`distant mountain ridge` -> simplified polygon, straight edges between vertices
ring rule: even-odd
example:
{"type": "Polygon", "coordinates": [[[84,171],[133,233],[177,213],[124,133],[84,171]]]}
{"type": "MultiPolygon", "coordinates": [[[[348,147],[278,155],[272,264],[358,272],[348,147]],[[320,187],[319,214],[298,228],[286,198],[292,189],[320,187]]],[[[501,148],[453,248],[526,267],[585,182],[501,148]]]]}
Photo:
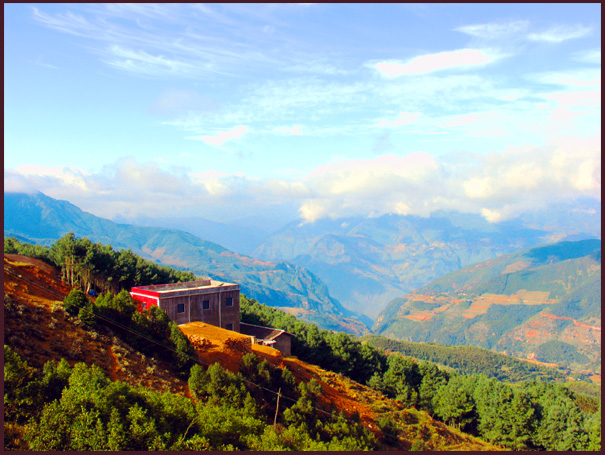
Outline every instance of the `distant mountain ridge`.
{"type": "Polygon", "coordinates": [[[220,245],[232,251],[242,254],[249,255],[271,234],[271,230],[261,228],[251,224],[235,223],[226,223],[209,220],[201,217],[191,217],[179,218],[159,217],[155,218],[147,217],[139,217],[125,223],[140,226],[157,227],[171,229],[175,229],[187,232],[195,236],[220,245]]]}
{"type": "Polygon", "coordinates": [[[600,373],[601,343],[601,241],[595,238],[574,242],[562,242],[529,248],[466,267],[442,277],[402,298],[394,299],[380,315],[373,328],[374,333],[399,340],[433,342],[448,345],[470,345],[508,353],[516,356],[600,373]]]}
{"type": "Polygon", "coordinates": [[[366,333],[368,321],[343,307],[337,300],[331,297],[325,284],[314,275],[302,267],[276,261],[262,261],[234,253],[217,244],[200,239],[190,234],[178,230],[118,224],[83,211],[66,201],[59,201],[42,194],[4,193],[4,235],[33,243],[49,245],[69,232],[73,232],[79,237],[87,237],[92,241],[111,245],[115,249],[131,249],[135,254],[168,265],[224,280],[237,282],[245,294],[269,305],[289,309],[298,314],[300,318],[317,324],[322,327],[358,334],[366,333]]]}
{"type": "MultiPolygon", "coordinates": [[[[390,300],[427,284],[441,276],[465,266],[524,248],[561,238],[562,220],[553,219],[549,230],[530,218],[538,228],[527,227],[525,222],[517,220],[491,224],[478,215],[439,211],[426,218],[409,215],[386,215],[376,218],[321,219],[313,223],[291,223],[275,233],[253,252],[254,256],[266,260],[284,260],[307,268],[326,283],[334,296],[348,308],[375,318],[390,300]]],[[[574,235],[584,238],[593,236],[598,232],[594,229],[585,231],[576,230],[574,235]]],[[[578,221],[572,228],[579,229],[586,226],[578,221]]],[[[551,222],[548,216],[545,223],[551,222]]]]}

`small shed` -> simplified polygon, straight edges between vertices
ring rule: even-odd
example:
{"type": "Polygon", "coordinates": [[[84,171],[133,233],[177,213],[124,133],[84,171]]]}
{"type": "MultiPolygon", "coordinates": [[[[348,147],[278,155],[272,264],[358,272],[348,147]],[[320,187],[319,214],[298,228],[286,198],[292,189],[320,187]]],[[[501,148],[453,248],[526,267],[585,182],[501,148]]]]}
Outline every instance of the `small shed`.
{"type": "Polygon", "coordinates": [[[293,336],[292,334],[280,329],[266,327],[243,323],[240,322],[240,333],[253,337],[255,343],[272,347],[280,351],[285,356],[291,356],[291,343],[293,336]]]}

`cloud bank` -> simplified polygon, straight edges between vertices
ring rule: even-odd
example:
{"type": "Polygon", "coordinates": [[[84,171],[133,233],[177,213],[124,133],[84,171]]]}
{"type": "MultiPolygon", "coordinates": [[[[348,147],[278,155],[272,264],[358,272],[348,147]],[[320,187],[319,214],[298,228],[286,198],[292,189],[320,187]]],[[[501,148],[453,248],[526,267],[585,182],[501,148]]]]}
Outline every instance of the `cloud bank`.
{"type": "Polygon", "coordinates": [[[201,216],[213,219],[241,217],[286,207],[295,207],[304,221],[311,222],[324,218],[338,218],[350,216],[378,216],[389,213],[427,216],[435,210],[454,210],[479,214],[492,223],[512,218],[528,211],[541,209],[552,203],[586,197],[600,200],[601,180],[600,135],[591,137],[567,137],[544,147],[521,147],[475,155],[451,155],[441,160],[420,151],[403,155],[385,154],[371,159],[343,160],[316,167],[310,174],[298,179],[258,179],[208,170],[197,174],[190,174],[184,169],[163,169],[153,163],[140,163],[132,159],[121,160],[92,174],[73,168],[47,168],[36,166],[22,166],[12,170],[5,170],[5,192],[40,190],[51,197],[68,200],[84,210],[108,218],[135,218],[141,215],[201,216]]]}

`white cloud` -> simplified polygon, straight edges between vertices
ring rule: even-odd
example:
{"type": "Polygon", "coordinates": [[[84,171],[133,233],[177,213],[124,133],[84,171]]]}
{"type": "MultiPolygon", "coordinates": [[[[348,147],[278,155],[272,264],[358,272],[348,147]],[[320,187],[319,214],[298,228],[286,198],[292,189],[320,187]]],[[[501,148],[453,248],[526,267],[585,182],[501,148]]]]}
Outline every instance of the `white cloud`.
{"type": "Polygon", "coordinates": [[[36,187],[24,176],[14,171],[4,169],[4,193],[26,193],[30,194],[34,193],[38,191],[36,187]]]}
{"type": "Polygon", "coordinates": [[[35,185],[39,182],[56,180],[62,182],[62,185],[83,191],[89,191],[85,178],[89,175],[86,171],[70,166],[57,166],[23,165],[16,168],[14,171],[26,178],[35,185]]]}
{"type": "Polygon", "coordinates": [[[107,50],[110,57],[103,60],[109,65],[127,71],[148,75],[161,76],[169,74],[172,75],[193,76],[197,73],[198,69],[196,65],[180,60],[172,58],[168,58],[162,55],[152,55],[146,51],[129,49],[118,45],[112,45],[107,50]]]}
{"type": "Polygon", "coordinates": [[[158,213],[168,216],[189,216],[193,213],[213,219],[267,213],[274,207],[297,208],[304,221],[311,222],[325,217],[374,216],[391,213],[427,216],[433,211],[443,209],[482,214],[487,220],[495,222],[544,208],[546,204],[586,197],[600,200],[601,182],[600,135],[589,137],[570,136],[561,138],[545,147],[513,147],[497,152],[462,156],[448,155],[446,161],[421,152],[402,155],[390,154],[368,159],[342,160],[319,166],[306,176],[287,179],[254,179],[243,175],[221,173],[212,170],[190,175],[185,169],[163,169],[153,163],[140,163],[131,159],[121,160],[92,174],[73,168],[27,166],[5,171],[5,191],[38,190],[54,198],[68,200],[84,210],[106,218],[113,218],[117,215],[127,218],[158,213]]]}
{"type": "Polygon", "coordinates": [[[542,32],[529,34],[527,39],[534,41],[538,41],[554,43],[558,43],[572,39],[580,38],[586,36],[591,33],[592,29],[581,25],[576,25],[574,26],[554,26],[542,32]]]}
{"type": "Polygon", "coordinates": [[[305,181],[314,194],[302,202],[299,213],[305,220],[311,222],[323,217],[339,218],[344,216],[392,213],[404,213],[424,216],[437,209],[450,209],[481,214],[491,222],[502,221],[528,211],[542,208],[549,203],[583,197],[600,198],[600,137],[566,137],[547,147],[518,147],[499,152],[488,153],[458,162],[440,162],[425,154],[411,154],[403,156],[385,155],[372,160],[345,161],[319,167],[305,181]]]}
{"type": "Polygon", "coordinates": [[[464,26],[456,28],[454,30],[476,37],[486,39],[500,39],[524,31],[529,26],[529,21],[522,20],[504,23],[490,23],[464,26]]]}
{"type": "Polygon", "coordinates": [[[204,142],[209,145],[213,145],[220,146],[225,142],[234,139],[238,139],[242,137],[248,130],[247,126],[239,125],[230,130],[226,131],[222,131],[215,135],[209,135],[198,137],[189,137],[189,139],[198,139],[204,142]]]}
{"type": "Polygon", "coordinates": [[[485,65],[493,62],[501,57],[492,51],[477,49],[459,49],[459,50],[443,52],[415,57],[405,62],[394,60],[377,62],[368,65],[378,70],[383,77],[392,78],[407,75],[425,74],[448,69],[462,69],[485,65]]]}
{"type": "Polygon", "coordinates": [[[239,20],[222,20],[223,29],[216,29],[216,18],[221,14],[201,15],[194,13],[200,10],[199,5],[165,4],[144,5],[132,4],[86,4],[73,7],[81,11],[77,14],[70,11],[63,14],[49,14],[36,7],[32,7],[33,19],[52,29],[89,39],[95,44],[89,47],[93,53],[97,54],[102,62],[114,68],[141,76],[152,77],[176,76],[189,78],[222,75],[237,76],[242,73],[236,69],[242,64],[252,67],[259,65],[276,66],[286,66],[274,51],[265,52],[256,46],[255,35],[239,20]]]}
{"type": "Polygon", "coordinates": [[[397,118],[393,120],[381,120],[377,126],[382,127],[395,127],[407,125],[412,123],[419,117],[420,113],[416,112],[417,113],[405,112],[401,112],[397,118]]]}

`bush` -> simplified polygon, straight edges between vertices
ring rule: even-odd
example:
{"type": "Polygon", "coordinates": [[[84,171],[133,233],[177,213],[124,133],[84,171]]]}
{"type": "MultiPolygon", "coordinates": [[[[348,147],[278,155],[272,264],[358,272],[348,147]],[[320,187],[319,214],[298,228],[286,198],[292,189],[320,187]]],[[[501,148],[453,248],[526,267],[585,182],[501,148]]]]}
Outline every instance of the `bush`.
{"type": "Polygon", "coordinates": [[[36,370],[32,367],[16,352],[8,346],[4,344],[4,407],[5,419],[20,423],[24,422],[31,416],[37,412],[38,404],[38,384],[36,370]]]}
{"type": "Polygon", "coordinates": [[[89,328],[94,328],[96,325],[96,317],[94,313],[94,307],[92,302],[87,302],[85,306],[81,307],[78,313],[78,318],[89,328]]]}
{"type": "Polygon", "coordinates": [[[89,301],[88,300],[85,293],[82,291],[77,289],[73,289],[65,299],[63,303],[66,311],[72,316],[74,316],[78,314],[81,308],[87,307],[89,301]]]}

